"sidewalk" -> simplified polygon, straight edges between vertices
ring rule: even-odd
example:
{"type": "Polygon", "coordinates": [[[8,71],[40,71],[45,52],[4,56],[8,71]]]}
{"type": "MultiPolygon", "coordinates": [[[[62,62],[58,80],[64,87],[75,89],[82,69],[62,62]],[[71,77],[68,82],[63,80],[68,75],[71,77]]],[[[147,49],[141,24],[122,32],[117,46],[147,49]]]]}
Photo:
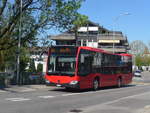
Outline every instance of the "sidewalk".
{"type": "Polygon", "coordinates": [[[52,87],[44,85],[20,85],[22,86],[15,85],[11,85],[11,86],[4,88],[0,88],[0,93],[3,92],[24,92],[35,91],[39,89],[51,89],[52,87]]]}
{"type": "Polygon", "coordinates": [[[141,113],[150,113],[150,105],[146,105],[148,106],[145,106],[141,113]]]}

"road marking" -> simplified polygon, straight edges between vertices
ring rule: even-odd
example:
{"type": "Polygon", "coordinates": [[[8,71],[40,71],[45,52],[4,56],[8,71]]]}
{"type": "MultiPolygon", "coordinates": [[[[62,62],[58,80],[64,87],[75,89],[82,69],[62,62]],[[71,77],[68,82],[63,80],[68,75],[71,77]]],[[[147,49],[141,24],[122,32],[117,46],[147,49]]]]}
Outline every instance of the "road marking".
{"type": "Polygon", "coordinates": [[[23,92],[35,91],[35,89],[26,89],[24,90],[20,91],[23,92]]]}
{"type": "MultiPolygon", "coordinates": [[[[81,92],[81,93],[69,93],[69,94],[62,94],[61,96],[84,95],[85,94],[95,93],[98,92],[98,91],[95,92],[95,91],[90,91],[90,92],[81,92]]],[[[100,92],[100,91],[99,92],[100,92]]]]}
{"type": "Polygon", "coordinates": [[[45,99],[49,98],[53,98],[57,96],[52,96],[48,95],[46,96],[37,96],[40,98],[44,98],[45,99]]]}
{"type": "Polygon", "coordinates": [[[6,92],[7,91],[0,90],[0,93],[6,92]]]}
{"type": "Polygon", "coordinates": [[[26,98],[7,98],[4,100],[13,101],[25,101],[30,100],[32,99],[26,98]]]}
{"type": "Polygon", "coordinates": [[[63,94],[60,96],[69,96],[82,94],[83,93],[71,93],[67,94],[63,94]]]}
{"type": "MultiPolygon", "coordinates": [[[[88,112],[88,113],[93,111],[93,109],[101,108],[106,105],[107,106],[111,104],[113,104],[120,101],[124,101],[126,99],[130,99],[137,98],[139,96],[143,96],[149,94],[150,94],[150,92],[145,92],[147,93],[143,93],[129,96],[124,97],[114,100],[106,102],[99,104],[88,107],[83,108],[83,110],[86,112],[83,113],[86,113],[87,110],[88,112]]],[[[149,106],[145,106],[148,108],[149,108],[149,106]]],[[[145,113],[144,111],[143,113],[145,113]]],[[[70,113],[70,112],[69,111],[69,113],[70,113]]],[[[148,113],[149,113],[149,112],[148,111],[148,113]]]]}
{"type": "Polygon", "coordinates": [[[150,94],[150,92],[145,92],[147,93],[143,93],[134,95],[128,96],[121,98],[111,101],[104,103],[103,104],[103,105],[112,104],[126,99],[130,99],[135,98],[139,96],[144,96],[142,95],[150,94]]]}

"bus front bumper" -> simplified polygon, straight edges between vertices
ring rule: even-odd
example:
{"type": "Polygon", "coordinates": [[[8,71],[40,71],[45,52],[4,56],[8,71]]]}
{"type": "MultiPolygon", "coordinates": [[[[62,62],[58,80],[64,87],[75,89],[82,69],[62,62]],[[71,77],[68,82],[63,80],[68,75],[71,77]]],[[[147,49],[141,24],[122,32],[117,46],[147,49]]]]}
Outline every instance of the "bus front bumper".
{"type": "Polygon", "coordinates": [[[68,88],[79,89],[80,88],[79,83],[74,84],[66,83],[61,84],[57,83],[49,82],[50,83],[46,83],[46,85],[51,86],[64,87],[68,88]]]}

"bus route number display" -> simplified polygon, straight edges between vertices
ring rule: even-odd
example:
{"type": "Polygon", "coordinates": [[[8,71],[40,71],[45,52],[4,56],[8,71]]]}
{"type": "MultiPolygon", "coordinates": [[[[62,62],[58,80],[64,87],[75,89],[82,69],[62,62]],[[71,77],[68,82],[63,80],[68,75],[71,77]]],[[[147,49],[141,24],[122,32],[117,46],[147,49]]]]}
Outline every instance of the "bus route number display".
{"type": "Polygon", "coordinates": [[[73,48],[72,49],[70,48],[51,48],[51,53],[54,54],[70,54],[75,52],[73,48]]]}

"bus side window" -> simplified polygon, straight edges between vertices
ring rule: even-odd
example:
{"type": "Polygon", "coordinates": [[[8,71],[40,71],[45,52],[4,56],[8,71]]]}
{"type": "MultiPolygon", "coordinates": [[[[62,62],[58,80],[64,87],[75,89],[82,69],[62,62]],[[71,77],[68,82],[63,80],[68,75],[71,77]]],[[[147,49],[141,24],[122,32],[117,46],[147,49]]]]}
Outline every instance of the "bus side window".
{"type": "Polygon", "coordinates": [[[80,70],[78,71],[83,72],[85,71],[85,67],[84,63],[81,63],[79,68],[80,70]]]}

